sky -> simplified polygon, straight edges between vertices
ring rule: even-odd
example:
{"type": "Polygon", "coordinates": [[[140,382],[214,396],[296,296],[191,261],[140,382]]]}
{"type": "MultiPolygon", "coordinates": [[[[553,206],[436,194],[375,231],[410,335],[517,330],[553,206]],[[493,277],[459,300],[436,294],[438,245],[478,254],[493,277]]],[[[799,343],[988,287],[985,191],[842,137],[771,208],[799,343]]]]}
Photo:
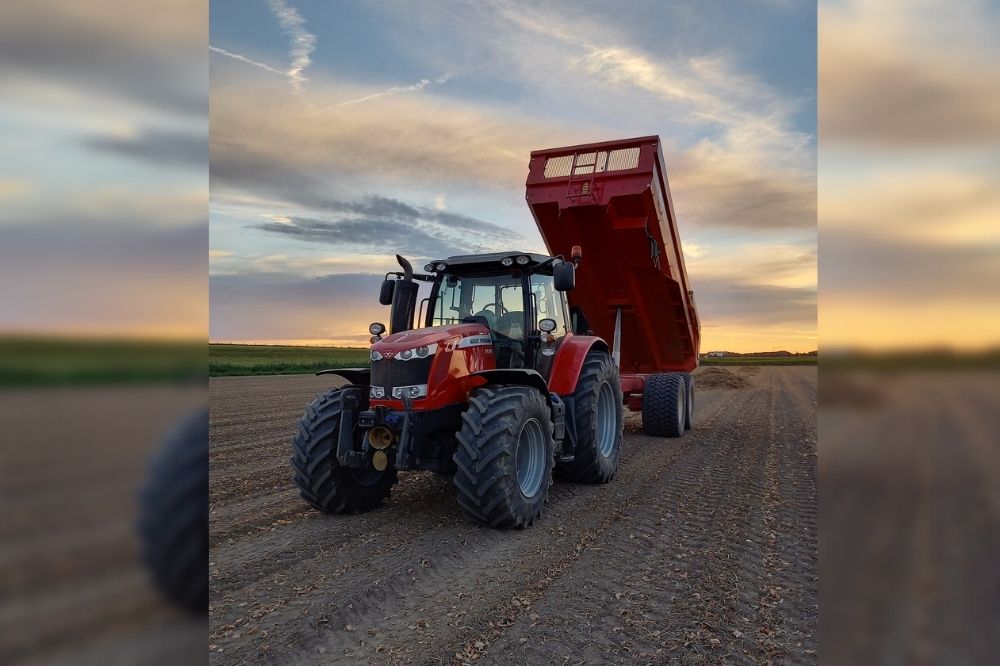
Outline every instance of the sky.
{"type": "Polygon", "coordinates": [[[874,350],[939,347],[976,351],[1000,346],[1000,154],[1000,5],[1000,1],[951,3],[936,0],[839,0],[820,3],[819,125],[822,142],[819,161],[820,332],[822,349],[859,348],[874,350]]]}
{"type": "Polygon", "coordinates": [[[654,134],[661,138],[688,269],[702,321],[703,351],[808,351],[816,348],[816,8],[812,4],[781,0],[730,2],[531,3],[313,2],[303,0],[213,1],[210,6],[210,336],[211,340],[362,344],[371,320],[385,320],[386,310],[377,304],[377,285],[399,251],[420,267],[428,259],[456,254],[509,249],[545,251],[523,196],[529,154],[534,149],[654,134]]]}
{"type": "Polygon", "coordinates": [[[77,3],[55,0],[13,1],[0,4],[0,183],[0,334],[28,334],[205,339],[208,327],[207,264],[208,149],[207,8],[201,0],[147,0],[140,4],[105,0],[77,3]]]}

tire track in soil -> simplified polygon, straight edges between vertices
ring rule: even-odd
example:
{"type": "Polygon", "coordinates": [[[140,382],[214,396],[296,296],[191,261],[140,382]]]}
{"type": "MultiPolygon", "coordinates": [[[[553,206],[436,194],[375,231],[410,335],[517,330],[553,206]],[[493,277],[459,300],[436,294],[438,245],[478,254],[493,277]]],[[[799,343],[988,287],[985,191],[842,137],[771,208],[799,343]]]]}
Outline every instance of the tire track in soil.
{"type": "MultiPolygon", "coordinates": [[[[420,474],[405,475],[384,508],[361,516],[331,517],[302,509],[298,498],[278,490],[213,507],[211,640],[213,663],[310,663],[342,658],[380,662],[437,662],[486,656],[488,661],[513,649],[528,663],[540,663],[539,655],[572,654],[573,636],[562,636],[558,653],[537,652],[545,629],[558,636],[560,627],[546,624],[553,618],[579,619],[572,597],[607,555],[604,543],[629,544],[611,557],[634,584],[584,611],[596,616],[609,639],[624,637],[649,654],[667,646],[671,633],[646,627],[661,620],[671,606],[698,616],[693,580],[705,590],[745,591],[719,572],[698,569],[706,562],[725,573],[725,560],[741,549],[753,551],[738,539],[750,529],[739,516],[760,524],[748,502],[761,482],[763,462],[752,459],[757,447],[739,447],[746,427],[731,423],[732,416],[760,403],[759,389],[738,392],[706,391],[701,396],[697,429],[682,440],[662,440],[627,434],[619,475],[609,486],[554,485],[545,517],[534,528],[521,532],[497,532],[476,527],[457,508],[449,481],[420,474]],[[637,613],[623,631],[615,631],[615,610],[633,611],[637,613]],[[724,555],[712,556],[724,534],[724,555]],[[697,497],[699,506],[677,508],[697,497]],[[685,554],[671,545],[695,546],[685,554]],[[733,494],[742,486],[748,487],[742,498],[733,494]],[[663,576],[663,563],[676,578],[663,576]]],[[[304,401],[275,416],[273,429],[290,430],[304,401]]],[[[611,640],[594,652],[601,661],[614,657],[611,640]]],[[[754,382],[766,385],[774,403],[775,381],[764,374],[754,382]]],[[[225,454],[246,449],[214,446],[220,464],[225,464],[225,454]]],[[[265,476],[287,475],[287,469],[265,464],[265,476]]],[[[726,621],[733,621],[741,607],[723,605],[726,621]]],[[[213,430],[231,436],[241,428],[213,430]]]]}
{"type": "MultiPolygon", "coordinates": [[[[667,658],[716,663],[726,654],[725,625],[736,626],[737,600],[746,594],[730,570],[731,550],[743,549],[750,493],[737,498],[734,493],[760,484],[761,464],[753,465],[753,449],[740,446],[741,425],[716,422],[702,423],[702,429],[713,432],[713,439],[724,438],[722,447],[702,441],[703,456],[687,457],[666,475],[667,491],[651,488],[637,502],[636,510],[602,538],[616,554],[614,569],[608,570],[606,553],[590,553],[547,603],[539,607],[535,625],[521,626],[496,647],[497,656],[522,645],[519,658],[525,663],[617,661],[661,661],[667,658]],[[574,584],[577,579],[587,581],[582,590],[574,584]],[[613,544],[630,544],[626,550],[613,544]]],[[[728,408],[737,413],[747,411],[746,393],[728,408]]],[[[490,663],[500,663],[504,659],[489,659],[490,663]]]]}

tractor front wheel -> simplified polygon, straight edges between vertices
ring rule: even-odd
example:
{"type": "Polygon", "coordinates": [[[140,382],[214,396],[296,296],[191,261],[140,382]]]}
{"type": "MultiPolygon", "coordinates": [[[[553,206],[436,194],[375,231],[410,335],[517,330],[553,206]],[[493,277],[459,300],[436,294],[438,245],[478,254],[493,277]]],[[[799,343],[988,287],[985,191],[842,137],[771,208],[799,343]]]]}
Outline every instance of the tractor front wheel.
{"type": "Polygon", "coordinates": [[[586,358],[574,392],[576,441],[573,461],[557,463],[556,472],[560,478],[577,483],[605,483],[611,480],[617,469],[621,448],[623,425],[623,404],[618,372],[608,353],[592,351],[586,358]]]}
{"type": "Polygon", "coordinates": [[[342,390],[335,389],[318,396],[305,410],[298,422],[298,431],[294,437],[291,461],[293,468],[293,479],[302,496],[312,507],[327,513],[354,513],[375,509],[389,496],[391,488],[397,481],[397,471],[391,467],[381,471],[375,469],[355,470],[341,466],[336,455],[340,428],[354,425],[342,422],[342,390]]]}
{"type": "Polygon", "coordinates": [[[554,456],[553,427],[547,401],[536,389],[520,386],[490,386],[473,391],[456,437],[459,444],[453,458],[457,469],[453,479],[459,503],[471,518],[482,524],[502,528],[521,528],[531,525],[541,513],[551,483],[554,456]]]}
{"type": "Polygon", "coordinates": [[[682,373],[653,374],[646,379],[643,391],[642,418],[643,427],[646,434],[662,437],[679,437],[683,435],[687,418],[687,401],[688,391],[687,384],[682,373]]]}

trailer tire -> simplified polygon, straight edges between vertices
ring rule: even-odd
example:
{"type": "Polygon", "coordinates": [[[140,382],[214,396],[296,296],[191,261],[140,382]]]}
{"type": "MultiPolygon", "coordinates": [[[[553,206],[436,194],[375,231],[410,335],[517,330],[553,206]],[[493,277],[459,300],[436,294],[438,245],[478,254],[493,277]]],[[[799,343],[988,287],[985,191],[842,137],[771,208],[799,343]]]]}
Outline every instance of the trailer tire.
{"type": "Polygon", "coordinates": [[[694,422],[695,394],[695,383],[693,375],[686,372],[683,376],[685,381],[686,391],[686,405],[685,430],[691,430],[694,422]]]}
{"type": "Polygon", "coordinates": [[[142,549],[143,560],[149,569],[156,586],[172,601],[190,612],[208,613],[208,450],[209,446],[208,409],[200,409],[183,420],[167,438],[151,459],[147,480],[140,494],[138,528],[142,549]]]}
{"type": "Polygon", "coordinates": [[[642,417],[643,427],[646,434],[661,437],[680,437],[684,433],[686,417],[686,403],[687,387],[682,373],[651,374],[646,380],[643,391],[642,417]]]}
{"type": "Polygon", "coordinates": [[[623,426],[623,404],[618,371],[606,352],[593,351],[586,356],[574,393],[576,442],[573,461],[556,463],[556,473],[559,478],[578,483],[606,483],[612,479],[617,469],[621,450],[623,426]]]}
{"type": "Polygon", "coordinates": [[[335,389],[319,395],[306,408],[298,423],[298,430],[293,440],[293,454],[290,460],[293,468],[293,481],[299,489],[301,497],[315,509],[328,513],[357,513],[377,508],[389,495],[397,479],[397,471],[391,466],[380,473],[373,468],[369,470],[355,470],[341,466],[336,455],[342,414],[341,401],[342,390],[335,389]]]}
{"type": "Polygon", "coordinates": [[[541,513],[551,484],[554,455],[553,428],[548,404],[544,396],[532,387],[502,385],[480,388],[471,393],[468,406],[462,417],[462,425],[456,436],[458,443],[453,459],[457,469],[453,478],[459,503],[469,516],[478,523],[499,528],[523,528],[532,524],[541,513]]]}

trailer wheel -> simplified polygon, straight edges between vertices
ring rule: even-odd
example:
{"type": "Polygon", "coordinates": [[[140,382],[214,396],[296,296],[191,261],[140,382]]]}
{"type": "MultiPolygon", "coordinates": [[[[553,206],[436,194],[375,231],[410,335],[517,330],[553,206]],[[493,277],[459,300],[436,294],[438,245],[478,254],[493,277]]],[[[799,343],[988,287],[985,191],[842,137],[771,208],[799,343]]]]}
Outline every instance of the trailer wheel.
{"type": "Polygon", "coordinates": [[[684,429],[688,430],[692,429],[694,420],[695,394],[695,384],[693,375],[686,372],[683,376],[685,381],[686,393],[686,415],[684,429]]]}
{"type": "Polygon", "coordinates": [[[191,612],[206,613],[208,608],[208,460],[209,437],[207,409],[199,409],[181,422],[151,459],[148,479],[140,494],[140,513],[138,527],[144,561],[149,568],[156,585],[169,599],[191,612]]]}
{"type": "Polygon", "coordinates": [[[644,431],[650,435],[664,437],[681,437],[684,432],[687,413],[686,402],[687,389],[683,374],[679,373],[654,374],[647,378],[643,391],[642,419],[644,431]]]}
{"type": "Polygon", "coordinates": [[[581,483],[605,483],[611,480],[617,469],[621,449],[623,422],[623,404],[618,373],[609,356],[602,352],[591,352],[584,362],[574,395],[575,405],[575,430],[577,437],[573,461],[556,463],[556,473],[561,479],[581,483]]]}
{"type": "Polygon", "coordinates": [[[554,455],[553,428],[547,401],[536,389],[520,386],[490,386],[473,391],[467,408],[462,417],[462,425],[457,435],[458,446],[453,458],[457,469],[453,479],[459,503],[471,518],[479,523],[500,528],[521,528],[531,525],[541,513],[551,483],[554,455]]]}
{"type": "Polygon", "coordinates": [[[293,440],[293,454],[290,460],[293,467],[293,479],[303,499],[316,509],[328,513],[355,513],[375,509],[386,499],[397,480],[396,470],[391,466],[381,472],[374,469],[358,470],[342,467],[337,459],[336,452],[342,413],[341,404],[342,389],[335,389],[317,396],[298,421],[298,431],[293,440]]]}

